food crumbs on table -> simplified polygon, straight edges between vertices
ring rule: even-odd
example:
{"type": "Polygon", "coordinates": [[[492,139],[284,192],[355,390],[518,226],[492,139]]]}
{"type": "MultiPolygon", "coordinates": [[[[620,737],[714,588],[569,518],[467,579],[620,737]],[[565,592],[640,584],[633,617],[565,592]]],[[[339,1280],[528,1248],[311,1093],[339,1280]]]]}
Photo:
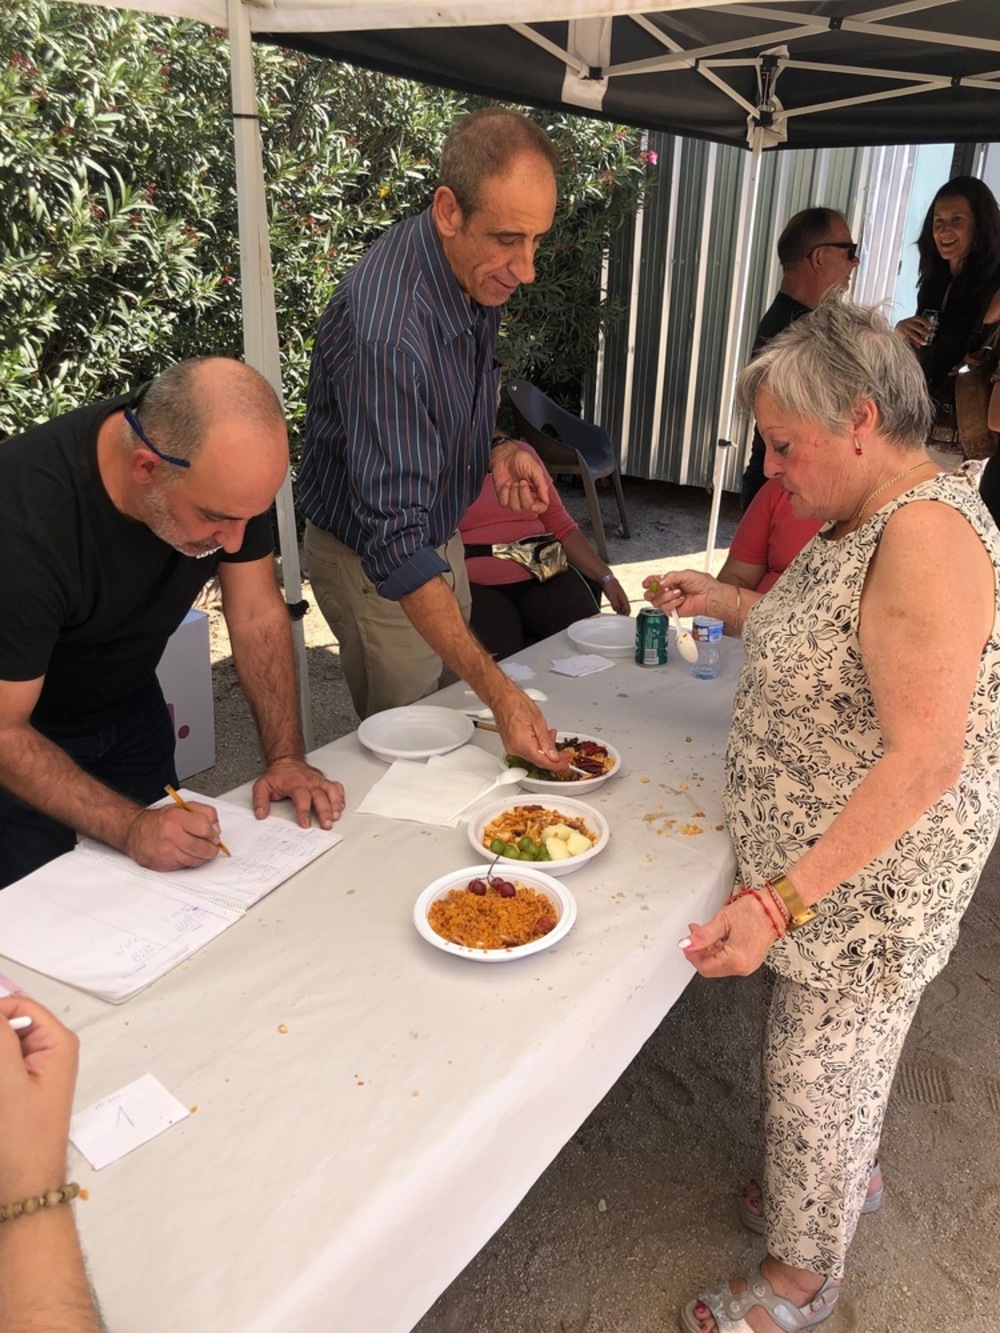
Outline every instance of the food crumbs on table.
{"type": "Polygon", "coordinates": [[[89,1200],[90,1196],[90,1192],[85,1188],[81,1188],[79,1192],[77,1197],[81,1200],[85,1202],[89,1200]]]}
{"type": "Polygon", "coordinates": [[[280,1023],[277,1029],[279,1033],[286,1034],[288,1031],[287,1025],[283,1023],[280,1023]]]}
{"type": "Polygon", "coordinates": [[[345,891],[348,896],[355,894],[356,890],[352,888],[351,888],[345,891]]]}
{"type": "Polygon", "coordinates": [[[689,735],[688,735],[684,738],[686,743],[690,743],[693,741],[693,737],[689,735]]]}
{"type": "Polygon", "coordinates": [[[643,784],[647,784],[650,782],[650,778],[647,776],[643,776],[638,780],[643,784]]]}
{"type": "Polygon", "coordinates": [[[704,811],[696,810],[694,813],[693,818],[704,818],[704,811]]]}
{"type": "Polygon", "coordinates": [[[702,827],[692,823],[682,825],[679,831],[685,836],[693,836],[702,834],[704,831],[702,827]]]}
{"type": "Polygon", "coordinates": [[[415,1098],[419,1097],[420,1093],[421,1092],[417,1089],[411,1091],[411,1097],[415,1098]]]}
{"type": "Polygon", "coordinates": [[[724,824],[717,824],[715,827],[715,831],[724,831],[724,824]]]}
{"type": "Polygon", "coordinates": [[[189,1114],[196,1114],[199,1110],[197,1103],[189,1108],[189,1114]]]}

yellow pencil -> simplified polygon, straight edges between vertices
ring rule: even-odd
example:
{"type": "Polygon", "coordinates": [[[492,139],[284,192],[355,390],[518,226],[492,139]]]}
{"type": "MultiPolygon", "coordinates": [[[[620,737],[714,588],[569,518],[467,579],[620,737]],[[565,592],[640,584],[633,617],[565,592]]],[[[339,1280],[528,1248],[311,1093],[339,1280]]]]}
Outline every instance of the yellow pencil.
{"type": "MultiPolygon", "coordinates": [[[[167,784],[165,790],[178,806],[186,810],[192,809],[173,787],[167,784]]],[[[231,858],[231,853],[224,843],[220,841],[218,845],[220,852],[231,858]]]]}

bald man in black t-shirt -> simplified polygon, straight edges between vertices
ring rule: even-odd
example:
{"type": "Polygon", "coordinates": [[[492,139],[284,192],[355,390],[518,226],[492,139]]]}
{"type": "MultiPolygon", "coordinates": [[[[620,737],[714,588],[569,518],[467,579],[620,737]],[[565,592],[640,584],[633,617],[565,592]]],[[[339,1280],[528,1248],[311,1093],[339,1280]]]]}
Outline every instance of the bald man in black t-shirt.
{"type": "Polygon", "coordinates": [[[268,510],[288,468],[287,435],[278,399],[261,375],[235,360],[208,358],[175,366],[135,396],[84,407],[0,444],[0,843],[0,888],[73,847],[77,831],[106,842],[151,869],[171,870],[200,864],[217,855],[220,835],[214,810],[207,804],[146,810],[175,777],[173,729],[155,674],[163,649],[206,581],[218,572],[237,670],[257,721],[267,768],[254,787],[254,810],[262,819],[273,800],[290,797],[304,825],[313,810],[327,829],[343,808],[343,789],[306,762],[297,716],[294,662],[288,613],[275,580],[268,510]]]}

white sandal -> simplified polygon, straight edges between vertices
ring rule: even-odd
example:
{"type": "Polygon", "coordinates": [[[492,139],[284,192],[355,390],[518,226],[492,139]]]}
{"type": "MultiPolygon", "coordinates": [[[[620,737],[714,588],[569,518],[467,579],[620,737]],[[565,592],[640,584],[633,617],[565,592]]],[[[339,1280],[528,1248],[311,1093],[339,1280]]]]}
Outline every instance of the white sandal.
{"type": "Polygon", "coordinates": [[[728,1282],[710,1292],[700,1294],[680,1311],[679,1326],[683,1333],[701,1333],[701,1324],[695,1312],[700,1305],[706,1311],[700,1318],[714,1317],[718,1333],[754,1333],[743,1317],[754,1307],[763,1307],[781,1330],[792,1333],[811,1328],[825,1321],[833,1312],[840,1293],[840,1284],[828,1279],[813,1298],[803,1306],[795,1306],[789,1298],[778,1296],[759,1268],[744,1278],[746,1288],[735,1294],[728,1282]]]}

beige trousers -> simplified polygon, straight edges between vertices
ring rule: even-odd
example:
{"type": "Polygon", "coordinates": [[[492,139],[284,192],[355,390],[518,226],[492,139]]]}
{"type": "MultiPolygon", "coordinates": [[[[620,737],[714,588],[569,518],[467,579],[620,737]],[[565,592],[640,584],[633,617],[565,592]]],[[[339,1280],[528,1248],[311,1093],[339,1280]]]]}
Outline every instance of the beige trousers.
{"type": "MultiPolygon", "coordinates": [[[[340,647],[341,662],[356,711],[362,719],[386,709],[409,704],[432,693],[456,678],[412,625],[399,603],[382,597],[362,569],[360,556],[329,532],[307,522],[305,544],[310,581],[321,610],[340,647]]],[[[451,566],[444,578],[455,594],[467,624],[470,616],[471,598],[461,537],[458,533],[436,551],[451,566]]]]}
{"type": "Polygon", "coordinates": [[[896,994],[879,988],[868,998],[835,991],[819,991],[778,976],[772,994],[764,1059],[765,1199],[766,1232],[769,1251],[786,1263],[838,1280],[843,1277],[845,1257],[859,1219],[870,1172],[875,1160],[895,1069],[921,993],[896,994]]]}

